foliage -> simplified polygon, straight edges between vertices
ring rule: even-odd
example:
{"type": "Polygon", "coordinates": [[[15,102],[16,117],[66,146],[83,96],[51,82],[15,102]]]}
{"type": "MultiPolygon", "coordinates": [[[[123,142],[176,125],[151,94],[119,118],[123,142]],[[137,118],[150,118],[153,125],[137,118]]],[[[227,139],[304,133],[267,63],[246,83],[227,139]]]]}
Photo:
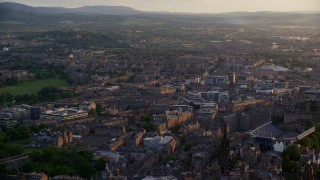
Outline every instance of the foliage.
{"type": "Polygon", "coordinates": [[[300,161],[301,153],[299,148],[298,145],[294,144],[290,146],[283,152],[282,158],[283,156],[283,164],[282,166],[284,171],[287,172],[293,172],[291,171],[297,172],[300,166],[299,161],[300,161]]]}
{"type": "Polygon", "coordinates": [[[145,122],[142,126],[142,128],[146,129],[147,133],[148,132],[154,131],[154,129],[152,125],[148,122],[146,124],[145,122]]]}
{"type": "Polygon", "coordinates": [[[186,167],[190,167],[191,163],[192,163],[192,159],[191,158],[187,158],[183,160],[183,165],[186,167]]]}
{"type": "Polygon", "coordinates": [[[7,137],[8,137],[12,140],[20,139],[20,132],[16,129],[15,128],[8,130],[6,133],[7,137]]]}
{"type": "MultiPolygon", "coordinates": [[[[9,138],[11,140],[17,140],[30,138],[31,134],[34,133],[38,133],[42,130],[46,128],[47,128],[47,126],[43,124],[41,124],[38,126],[34,125],[30,126],[25,126],[21,125],[17,127],[7,130],[4,137],[3,137],[4,139],[9,138]]],[[[1,137],[1,132],[0,134],[0,139],[1,137]]]]}
{"type": "Polygon", "coordinates": [[[40,125],[39,123],[39,127],[38,125],[39,130],[47,129],[49,127],[45,124],[41,123],[40,125]]]}
{"type": "Polygon", "coordinates": [[[173,155],[168,155],[166,156],[165,157],[163,161],[165,165],[166,164],[170,161],[171,161],[175,159],[173,155]]]}
{"type": "Polygon", "coordinates": [[[310,150],[313,146],[313,142],[311,138],[307,137],[305,137],[305,138],[299,141],[299,145],[300,144],[304,146],[309,148],[310,150]]]}
{"type": "Polygon", "coordinates": [[[299,162],[297,161],[284,161],[283,166],[283,170],[286,172],[297,172],[300,166],[299,162]]]}
{"type": "Polygon", "coordinates": [[[58,175],[78,175],[84,178],[89,179],[96,174],[97,171],[103,170],[105,166],[105,162],[103,159],[99,159],[96,163],[94,167],[91,164],[91,160],[94,154],[90,151],[82,151],[78,152],[74,151],[68,151],[65,149],[59,149],[55,147],[48,147],[40,151],[40,150],[33,151],[30,156],[31,160],[26,163],[22,168],[23,172],[31,172],[29,171],[41,172],[41,171],[46,173],[51,177],[58,175]]]}
{"type": "Polygon", "coordinates": [[[194,146],[192,142],[187,142],[184,147],[184,151],[188,151],[192,149],[193,145],[194,146]]]}
{"type": "Polygon", "coordinates": [[[99,158],[95,163],[95,168],[97,171],[101,171],[105,169],[106,163],[107,161],[103,158],[99,158]]]}
{"type": "Polygon", "coordinates": [[[7,171],[6,166],[4,164],[0,164],[0,174],[5,174],[7,171]]]}
{"type": "Polygon", "coordinates": [[[277,64],[281,66],[285,67],[289,69],[293,69],[295,67],[301,67],[305,68],[308,67],[312,67],[315,65],[309,61],[293,60],[279,60],[281,61],[277,61],[276,65],[277,64]]]}
{"type": "Polygon", "coordinates": [[[75,96],[75,94],[71,92],[64,92],[63,90],[59,89],[56,87],[43,87],[38,93],[38,98],[40,102],[54,101],[59,99],[70,98],[74,96],[75,96]]]}
{"type": "Polygon", "coordinates": [[[5,143],[9,140],[8,139],[6,135],[3,131],[0,130],[0,143],[5,143]]]}
{"type": "Polygon", "coordinates": [[[151,116],[146,114],[142,114],[140,117],[141,122],[142,121],[149,122],[151,121],[151,116]]]}
{"type": "Polygon", "coordinates": [[[64,91],[54,87],[43,87],[38,93],[38,95],[30,94],[19,95],[13,96],[12,94],[8,93],[4,94],[0,94],[0,99],[2,99],[2,103],[6,105],[13,105],[14,103],[19,104],[34,104],[40,102],[44,102],[53,101],[66,98],[70,98],[75,96],[77,95],[72,92],[64,92],[64,91]]]}
{"type": "Polygon", "coordinates": [[[24,150],[20,144],[9,143],[9,140],[19,140],[26,139],[30,137],[31,133],[37,133],[41,131],[39,130],[42,130],[47,127],[45,124],[40,124],[39,126],[35,126],[35,125],[29,127],[27,126],[20,126],[11,129],[6,132],[0,131],[0,158],[4,158],[21,154],[25,151],[24,150]]]}
{"type": "Polygon", "coordinates": [[[104,108],[101,104],[97,103],[96,106],[96,112],[99,116],[100,115],[104,112],[104,108]]]}
{"type": "Polygon", "coordinates": [[[0,147],[0,159],[2,158],[6,158],[6,157],[18,155],[23,153],[23,149],[21,145],[18,144],[8,143],[0,147]]]}
{"type": "Polygon", "coordinates": [[[300,159],[301,153],[299,148],[298,145],[294,144],[290,146],[283,152],[283,156],[288,156],[290,160],[297,161],[301,160],[300,159]]]}
{"type": "Polygon", "coordinates": [[[179,133],[179,129],[182,127],[178,125],[178,126],[173,127],[171,130],[173,134],[178,135],[179,133]]]}
{"type": "Polygon", "coordinates": [[[32,125],[31,127],[30,125],[30,130],[36,134],[38,134],[40,132],[40,128],[38,126],[34,125],[32,125]]]}
{"type": "Polygon", "coordinates": [[[96,109],[92,108],[88,111],[88,115],[93,116],[97,114],[96,109]]]}

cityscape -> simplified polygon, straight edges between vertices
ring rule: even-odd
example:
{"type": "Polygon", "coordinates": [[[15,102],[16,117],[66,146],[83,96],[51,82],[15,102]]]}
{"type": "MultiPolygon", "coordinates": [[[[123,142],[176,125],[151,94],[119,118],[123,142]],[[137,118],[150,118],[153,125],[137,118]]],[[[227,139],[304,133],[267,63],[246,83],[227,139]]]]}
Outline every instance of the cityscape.
{"type": "Polygon", "coordinates": [[[262,11],[206,12],[175,12],[159,9],[147,11],[126,6],[82,6],[79,1],[76,7],[38,6],[32,4],[0,1],[0,179],[9,180],[199,180],[281,180],[289,179],[306,180],[320,179],[320,11],[271,11],[262,11]]]}

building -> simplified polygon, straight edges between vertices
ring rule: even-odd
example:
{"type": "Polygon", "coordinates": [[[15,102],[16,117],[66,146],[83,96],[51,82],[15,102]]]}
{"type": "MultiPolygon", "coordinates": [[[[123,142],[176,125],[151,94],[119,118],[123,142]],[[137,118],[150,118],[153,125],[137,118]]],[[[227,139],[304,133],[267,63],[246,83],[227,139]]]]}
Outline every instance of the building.
{"type": "Polygon", "coordinates": [[[44,173],[43,172],[39,173],[23,173],[21,177],[20,176],[20,180],[48,180],[48,176],[44,173]]]}
{"type": "Polygon", "coordinates": [[[200,103],[200,108],[198,112],[197,117],[198,119],[207,120],[213,120],[216,116],[218,109],[218,105],[215,103],[202,103],[201,105],[200,103]]]}
{"type": "Polygon", "coordinates": [[[274,50],[278,49],[279,45],[275,42],[273,42],[272,45],[272,50],[274,50]]]}
{"type": "Polygon", "coordinates": [[[14,114],[10,112],[1,112],[0,115],[0,127],[3,129],[10,129],[14,127],[14,126],[18,124],[18,122],[15,118],[14,114]]]}
{"type": "Polygon", "coordinates": [[[186,93],[186,98],[190,100],[200,100],[201,97],[201,93],[199,92],[192,92],[190,91],[186,93]]]}
{"type": "Polygon", "coordinates": [[[277,142],[273,145],[274,151],[279,152],[283,153],[282,152],[284,151],[285,147],[285,146],[283,142],[277,142]]]}
{"type": "Polygon", "coordinates": [[[213,143],[214,139],[214,134],[210,131],[199,131],[195,132],[187,136],[187,138],[186,138],[188,142],[192,142],[194,144],[200,144],[198,145],[205,144],[209,144],[213,143]]]}
{"type": "Polygon", "coordinates": [[[122,136],[116,139],[112,139],[111,141],[112,142],[108,144],[108,150],[112,151],[116,151],[120,148],[124,146],[126,142],[125,137],[122,136]]]}
{"type": "Polygon", "coordinates": [[[9,129],[16,125],[24,120],[29,120],[30,118],[30,113],[29,106],[16,106],[14,107],[1,109],[0,112],[0,127],[4,129],[9,129]]]}
{"type": "Polygon", "coordinates": [[[165,86],[161,86],[160,89],[160,94],[172,94],[176,93],[176,89],[177,90],[175,86],[169,85],[163,85],[165,86]]]}
{"type": "Polygon", "coordinates": [[[132,133],[134,132],[129,133],[127,137],[126,138],[126,144],[129,146],[134,146],[138,145],[142,142],[144,135],[145,137],[146,131],[144,128],[143,130],[142,130],[138,132],[132,133]]]}
{"type": "Polygon", "coordinates": [[[53,110],[49,110],[45,111],[40,114],[40,119],[45,120],[55,120],[60,121],[71,120],[81,118],[88,117],[88,112],[71,108],[57,108],[53,110]]]}
{"type": "Polygon", "coordinates": [[[229,101],[229,93],[227,92],[213,91],[209,91],[207,92],[201,92],[201,98],[206,100],[208,101],[212,101],[216,102],[225,101],[223,102],[229,101]]]}
{"type": "Polygon", "coordinates": [[[166,111],[166,116],[167,120],[166,121],[168,130],[169,129],[170,129],[178,125],[182,124],[192,116],[191,114],[186,112],[185,114],[185,112],[171,111],[166,111]]]}
{"type": "Polygon", "coordinates": [[[42,147],[51,146],[62,147],[62,146],[73,142],[73,133],[70,131],[66,131],[66,129],[63,133],[58,131],[54,132],[52,132],[48,130],[49,131],[43,132],[42,132],[34,136],[31,143],[33,147],[42,147]]]}
{"type": "Polygon", "coordinates": [[[8,47],[4,47],[3,50],[3,52],[8,52],[9,50],[9,48],[8,47]]]}
{"type": "Polygon", "coordinates": [[[189,134],[199,130],[200,128],[200,124],[197,120],[196,122],[192,123],[182,126],[182,128],[180,128],[180,132],[184,134],[189,134]]]}
{"type": "Polygon", "coordinates": [[[230,115],[224,116],[222,117],[223,121],[227,123],[228,127],[230,128],[230,132],[235,133],[233,132],[237,132],[241,129],[239,127],[240,123],[239,116],[235,113],[230,115]]]}
{"type": "Polygon", "coordinates": [[[96,104],[93,102],[85,102],[79,105],[79,110],[86,111],[87,112],[91,109],[96,109],[96,104]]]}
{"type": "Polygon", "coordinates": [[[36,121],[34,120],[39,120],[40,118],[40,107],[32,107],[31,106],[30,111],[31,120],[36,121]]]}
{"type": "Polygon", "coordinates": [[[229,83],[229,75],[224,75],[222,76],[207,76],[205,79],[205,83],[211,85],[218,85],[222,84],[229,83]]]}
{"type": "Polygon", "coordinates": [[[172,176],[162,176],[158,177],[160,176],[155,177],[151,176],[147,176],[142,179],[143,180],[178,180],[176,177],[172,176]]]}
{"type": "Polygon", "coordinates": [[[124,126],[111,126],[103,125],[99,125],[95,127],[94,131],[96,135],[105,135],[110,136],[117,137],[121,136],[125,134],[126,130],[124,126]]]}
{"type": "Polygon", "coordinates": [[[288,69],[280,66],[277,66],[273,64],[269,65],[265,65],[258,68],[259,74],[259,75],[264,76],[272,76],[274,77],[282,75],[290,75],[291,73],[292,72],[288,69]]]}
{"type": "Polygon", "coordinates": [[[172,153],[176,148],[176,144],[177,144],[176,140],[171,136],[163,136],[165,137],[160,136],[156,136],[154,137],[146,137],[143,142],[144,142],[144,146],[150,149],[161,151],[168,153],[172,153]]]}

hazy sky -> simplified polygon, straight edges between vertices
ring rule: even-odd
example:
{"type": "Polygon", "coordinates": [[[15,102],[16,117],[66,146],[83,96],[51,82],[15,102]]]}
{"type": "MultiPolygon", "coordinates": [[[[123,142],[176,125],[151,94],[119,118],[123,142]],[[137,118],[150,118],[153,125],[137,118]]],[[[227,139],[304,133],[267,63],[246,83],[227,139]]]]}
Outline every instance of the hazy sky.
{"type": "Polygon", "coordinates": [[[132,7],[139,10],[148,11],[170,11],[175,12],[218,13],[223,12],[246,11],[320,11],[320,0],[0,0],[0,2],[17,2],[30,5],[37,6],[56,6],[73,7],[77,7],[87,5],[116,5],[127,6],[132,7]]]}

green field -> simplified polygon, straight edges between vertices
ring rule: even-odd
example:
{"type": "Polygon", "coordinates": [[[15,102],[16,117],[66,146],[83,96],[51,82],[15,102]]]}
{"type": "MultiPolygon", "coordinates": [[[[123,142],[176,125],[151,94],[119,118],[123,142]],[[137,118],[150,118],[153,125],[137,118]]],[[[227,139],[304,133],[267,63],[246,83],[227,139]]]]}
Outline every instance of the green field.
{"type": "Polygon", "coordinates": [[[37,94],[37,93],[41,88],[50,86],[57,87],[64,87],[69,86],[69,85],[66,80],[62,79],[58,79],[57,78],[53,79],[48,79],[40,80],[28,81],[24,82],[11,86],[7,86],[0,88],[0,94],[3,93],[10,93],[13,95],[33,94],[37,94]]]}

